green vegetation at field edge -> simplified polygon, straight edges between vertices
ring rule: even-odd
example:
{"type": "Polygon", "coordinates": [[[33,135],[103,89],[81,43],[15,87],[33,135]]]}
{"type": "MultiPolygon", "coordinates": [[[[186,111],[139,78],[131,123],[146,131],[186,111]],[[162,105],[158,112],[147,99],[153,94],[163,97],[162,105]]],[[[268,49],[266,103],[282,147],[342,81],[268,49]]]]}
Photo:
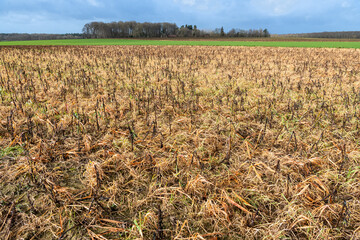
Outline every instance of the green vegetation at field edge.
{"type": "Polygon", "coordinates": [[[312,41],[226,41],[188,40],[150,40],[128,39],[71,39],[67,40],[47,40],[25,41],[0,42],[0,46],[9,46],[32,45],[52,45],[56,46],[65,45],[178,45],[201,46],[255,46],[278,47],[295,47],[318,48],[360,48],[360,42],[352,42],[312,41]]]}

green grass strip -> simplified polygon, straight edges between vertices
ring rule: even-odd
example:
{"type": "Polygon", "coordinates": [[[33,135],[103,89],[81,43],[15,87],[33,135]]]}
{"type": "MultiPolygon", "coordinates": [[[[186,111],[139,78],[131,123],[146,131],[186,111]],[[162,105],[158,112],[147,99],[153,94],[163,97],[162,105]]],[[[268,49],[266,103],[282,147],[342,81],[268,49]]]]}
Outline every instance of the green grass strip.
{"type": "Polygon", "coordinates": [[[54,46],[77,45],[89,46],[102,45],[155,45],[159,46],[166,45],[174,45],[197,46],[255,46],[278,47],[294,47],[317,48],[360,48],[360,42],[341,42],[323,41],[325,42],[317,41],[223,41],[189,40],[150,40],[128,39],[71,39],[67,40],[45,40],[23,41],[0,42],[0,46],[20,46],[18,45],[37,46],[45,45],[54,46]]]}

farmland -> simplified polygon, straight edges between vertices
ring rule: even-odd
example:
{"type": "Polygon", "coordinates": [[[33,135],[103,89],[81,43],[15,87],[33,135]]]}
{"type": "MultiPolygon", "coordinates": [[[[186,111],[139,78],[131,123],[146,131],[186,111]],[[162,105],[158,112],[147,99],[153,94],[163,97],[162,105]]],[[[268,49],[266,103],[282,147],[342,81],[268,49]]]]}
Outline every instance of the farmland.
{"type": "Polygon", "coordinates": [[[360,147],[360,50],[354,49],[199,46],[13,46],[0,48],[0,239],[271,239],[360,239],[360,147]]]}
{"type": "Polygon", "coordinates": [[[152,39],[148,40],[140,39],[82,39],[60,40],[45,40],[23,41],[18,41],[0,42],[0,46],[36,46],[43,45],[67,46],[71,45],[79,46],[114,45],[121,45],[125,46],[130,45],[135,46],[139,45],[142,46],[146,45],[165,46],[253,46],[276,47],[295,47],[318,48],[360,48],[360,41],[343,40],[315,39],[297,38],[299,39],[275,38],[252,38],[240,40],[237,38],[232,39],[230,38],[226,40],[215,39],[211,40],[207,39],[196,39],[188,40],[184,39],[174,40],[166,40],[152,39]]]}

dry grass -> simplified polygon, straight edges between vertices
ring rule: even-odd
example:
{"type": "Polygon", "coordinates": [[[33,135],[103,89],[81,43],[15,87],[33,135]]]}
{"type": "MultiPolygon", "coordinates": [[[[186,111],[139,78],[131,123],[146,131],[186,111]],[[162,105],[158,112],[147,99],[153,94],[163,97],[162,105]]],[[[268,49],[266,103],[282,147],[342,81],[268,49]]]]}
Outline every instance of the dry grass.
{"type": "Polygon", "coordinates": [[[0,239],[243,239],[360,239],[359,129],[360,111],[360,50],[223,47],[192,47],[109,46],[101,47],[0,47],[0,231],[0,239]]]}

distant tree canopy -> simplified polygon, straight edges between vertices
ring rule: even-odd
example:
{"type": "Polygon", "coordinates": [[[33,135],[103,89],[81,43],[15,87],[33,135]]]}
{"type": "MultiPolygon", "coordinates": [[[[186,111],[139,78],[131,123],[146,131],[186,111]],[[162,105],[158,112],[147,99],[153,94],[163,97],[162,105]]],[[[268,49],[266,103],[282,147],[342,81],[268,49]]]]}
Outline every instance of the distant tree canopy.
{"type": "Polygon", "coordinates": [[[134,21],[126,22],[119,21],[119,22],[104,23],[102,22],[94,22],[88,23],[83,27],[83,31],[84,37],[91,38],[120,38],[135,37],[139,38],[144,37],[167,37],[172,35],[176,35],[178,27],[174,24],[170,23],[149,23],[147,22],[143,23],[139,23],[134,21]]]}
{"type": "Polygon", "coordinates": [[[40,34],[14,33],[0,33],[0,41],[9,41],[28,40],[47,40],[66,39],[79,39],[83,38],[83,34],[78,33],[58,34],[40,34]]]}
{"type": "Polygon", "coordinates": [[[148,23],[150,22],[141,23],[133,21],[125,22],[121,21],[117,22],[106,23],[102,22],[93,22],[85,24],[83,28],[83,34],[85,38],[147,38],[170,37],[270,37],[270,33],[267,29],[251,30],[232,29],[226,34],[223,27],[215,29],[214,31],[209,31],[199,30],[196,25],[183,25],[179,28],[175,23],[162,22],[164,23],[148,23]]]}
{"type": "Polygon", "coordinates": [[[231,29],[226,35],[229,37],[270,37],[270,34],[268,30],[266,29],[262,30],[262,29],[255,30],[257,29],[252,29],[245,31],[247,30],[235,29],[231,29]]]}
{"type": "Polygon", "coordinates": [[[288,34],[280,35],[286,37],[291,37],[310,38],[327,38],[346,39],[360,39],[360,31],[342,31],[338,32],[322,32],[306,33],[292,34],[288,34]]]}

